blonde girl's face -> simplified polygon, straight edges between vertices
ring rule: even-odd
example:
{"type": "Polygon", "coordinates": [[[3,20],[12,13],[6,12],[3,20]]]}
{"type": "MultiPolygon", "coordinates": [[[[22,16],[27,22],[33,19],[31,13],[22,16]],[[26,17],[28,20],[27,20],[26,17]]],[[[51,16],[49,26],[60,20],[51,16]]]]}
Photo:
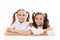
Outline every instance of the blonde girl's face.
{"type": "Polygon", "coordinates": [[[39,15],[41,14],[35,16],[35,23],[39,26],[43,24],[43,19],[44,21],[43,16],[44,15],[39,15]]]}
{"type": "Polygon", "coordinates": [[[24,22],[27,16],[26,11],[20,10],[17,14],[18,21],[22,23],[23,22],[24,22]]]}

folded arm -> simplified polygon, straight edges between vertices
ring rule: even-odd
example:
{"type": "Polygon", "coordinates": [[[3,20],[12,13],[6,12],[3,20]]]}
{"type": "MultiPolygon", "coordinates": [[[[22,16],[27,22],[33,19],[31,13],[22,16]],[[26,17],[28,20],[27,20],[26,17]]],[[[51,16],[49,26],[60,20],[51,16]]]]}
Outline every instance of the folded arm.
{"type": "Polygon", "coordinates": [[[7,31],[15,33],[22,35],[31,35],[31,31],[29,30],[14,30],[10,28],[8,28],[7,31]]]}

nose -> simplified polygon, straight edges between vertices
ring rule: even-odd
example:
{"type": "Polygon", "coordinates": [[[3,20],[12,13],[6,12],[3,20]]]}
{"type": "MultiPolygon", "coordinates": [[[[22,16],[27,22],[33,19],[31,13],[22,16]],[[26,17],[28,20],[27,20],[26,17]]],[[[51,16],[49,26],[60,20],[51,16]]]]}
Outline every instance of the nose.
{"type": "Polygon", "coordinates": [[[40,22],[40,20],[37,21],[40,22]]]}
{"type": "Polygon", "coordinates": [[[22,14],[20,17],[23,18],[22,14]]]}

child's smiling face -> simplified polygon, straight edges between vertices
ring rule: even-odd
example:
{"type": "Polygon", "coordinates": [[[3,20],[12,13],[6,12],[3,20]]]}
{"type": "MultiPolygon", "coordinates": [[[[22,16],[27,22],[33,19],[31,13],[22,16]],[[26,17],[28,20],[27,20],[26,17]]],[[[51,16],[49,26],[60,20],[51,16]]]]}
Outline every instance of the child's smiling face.
{"type": "Polygon", "coordinates": [[[37,26],[41,26],[43,23],[43,19],[44,21],[43,17],[44,16],[39,14],[35,16],[35,24],[36,22],[37,26]]]}
{"type": "Polygon", "coordinates": [[[20,10],[17,14],[18,21],[22,23],[23,22],[25,21],[26,17],[27,16],[26,11],[20,10]]]}

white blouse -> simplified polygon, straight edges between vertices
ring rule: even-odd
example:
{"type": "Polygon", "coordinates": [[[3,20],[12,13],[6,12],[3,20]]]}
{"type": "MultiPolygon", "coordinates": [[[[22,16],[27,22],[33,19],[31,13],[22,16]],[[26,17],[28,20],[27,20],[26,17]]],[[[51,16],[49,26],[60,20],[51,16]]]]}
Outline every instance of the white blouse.
{"type": "Polygon", "coordinates": [[[39,34],[43,33],[43,31],[42,27],[38,27],[36,30],[36,28],[32,26],[32,28],[31,29],[33,34],[39,34]]]}
{"type": "MultiPolygon", "coordinates": [[[[36,28],[32,26],[31,29],[32,33],[35,34],[39,34],[43,33],[44,30],[43,30],[42,26],[37,28],[36,30],[36,28]]],[[[48,31],[47,32],[48,36],[54,36],[55,34],[53,29],[48,31]]]]}
{"type": "Polygon", "coordinates": [[[11,29],[18,30],[28,30],[29,28],[29,23],[27,22],[19,23],[21,22],[15,21],[10,27],[11,29]]]}

